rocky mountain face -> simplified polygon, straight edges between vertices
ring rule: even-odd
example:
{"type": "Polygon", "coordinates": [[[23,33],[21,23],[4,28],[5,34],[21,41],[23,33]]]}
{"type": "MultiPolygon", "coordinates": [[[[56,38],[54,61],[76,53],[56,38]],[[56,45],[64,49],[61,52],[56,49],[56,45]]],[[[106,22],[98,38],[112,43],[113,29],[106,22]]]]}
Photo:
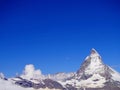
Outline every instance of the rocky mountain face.
{"type": "MultiPolygon", "coordinates": [[[[34,72],[34,68],[30,66],[26,66],[29,67],[29,70],[25,71],[25,74],[14,78],[11,78],[8,80],[15,84],[22,87],[26,88],[43,89],[47,88],[51,90],[52,89],[57,90],[120,90],[120,74],[110,67],[103,63],[101,56],[98,53],[95,49],[92,49],[90,55],[86,57],[84,62],[83,62],[81,66],[78,70],[77,72],[73,73],[59,73],[52,75],[48,75],[44,76],[46,75],[42,76],[39,70],[35,71],[34,72]],[[32,72],[34,74],[30,74],[26,71],[31,71],[30,67],[31,68],[33,69],[32,72]],[[28,77],[29,75],[29,79],[28,77]]],[[[27,67],[26,69],[28,69],[27,67]]]]}
{"type": "Polygon", "coordinates": [[[50,79],[45,79],[41,81],[38,83],[33,82],[25,79],[23,79],[19,77],[16,77],[20,79],[18,80],[15,81],[14,79],[13,79],[15,82],[15,84],[19,85],[26,88],[31,88],[29,87],[36,89],[43,88],[43,89],[47,88],[52,89],[59,89],[63,90],[64,89],[62,85],[59,83],[50,79]]]}
{"type": "Polygon", "coordinates": [[[76,75],[78,75],[74,78],[77,78],[79,80],[86,80],[93,76],[95,76],[99,78],[99,76],[102,77],[104,77],[105,80],[108,80],[112,78],[112,74],[115,73],[111,68],[103,63],[101,57],[94,48],[93,50],[92,48],[90,56],[86,57],[85,61],[83,63],[80,68],[77,72],[76,75]]]}

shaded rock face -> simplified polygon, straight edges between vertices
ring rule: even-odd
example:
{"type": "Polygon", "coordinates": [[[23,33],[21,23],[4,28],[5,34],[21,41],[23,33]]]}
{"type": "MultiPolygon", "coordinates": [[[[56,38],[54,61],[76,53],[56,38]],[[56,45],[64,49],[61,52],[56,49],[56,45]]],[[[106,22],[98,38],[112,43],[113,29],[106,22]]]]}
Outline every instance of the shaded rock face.
{"type": "Polygon", "coordinates": [[[63,86],[59,83],[50,79],[46,79],[39,83],[34,83],[25,79],[20,78],[21,80],[15,82],[15,84],[19,85],[26,88],[32,87],[36,89],[43,88],[47,88],[54,89],[52,88],[56,89],[59,89],[64,90],[63,86]]]}
{"type": "Polygon", "coordinates": [[[33,82],[29,81],[30,80],[23,79],[20,77],[16,77],[20,79],[21,80],[15,81],[15,84],[19,85],[26,88],[29,87],[33,87],[33,82]]]}
{"type": "Polygon", "coordinates": [[[63,86],[59,83],[50,79],[46,79],[42,82],[44,82],[46,86],[47,87],[51,89],[54,88],[59,89],[63,89],[63,86]]]}
{"type": "Polygon", "coordinates": [[[33,83],[29,81],[25,80],[21,80],[23,81],[18,81],[14,83],[16,84],[26,88],[29,87],[33,87],[33,83]]]}
{"type": "MultiPolygon", "coordinates": [[[[66,87],[66,89],[64,90],[79,90],[77,88],[71,85],[67,84],[66,87]]],[[[81,90],[81,89],[80,88],[80,90],[81,90]]]]}

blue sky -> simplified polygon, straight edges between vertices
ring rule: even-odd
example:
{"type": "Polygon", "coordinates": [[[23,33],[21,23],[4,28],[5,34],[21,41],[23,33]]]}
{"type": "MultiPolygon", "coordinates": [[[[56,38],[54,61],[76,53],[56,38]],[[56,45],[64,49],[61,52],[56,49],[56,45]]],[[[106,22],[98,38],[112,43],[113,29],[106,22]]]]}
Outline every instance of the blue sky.
{"type": "Polygon", "coordinates": [[[21,74],[23,69],[26,64],[34,64],[36,68],[41,69],[44,74],[60,72],[72,72],[77,70],[80,66],[86,56],[89,55],[91,48],[95,48],[99,52],[103,59],[104,63],[114,67],[114,68],[120,72],[120,8],[120,4],[119,0],[67,0],[69,1],[63,0],[1,0],[0,3],[0,72],[3,72],[7,77],[13,76],[17,73],[21,74]]]}

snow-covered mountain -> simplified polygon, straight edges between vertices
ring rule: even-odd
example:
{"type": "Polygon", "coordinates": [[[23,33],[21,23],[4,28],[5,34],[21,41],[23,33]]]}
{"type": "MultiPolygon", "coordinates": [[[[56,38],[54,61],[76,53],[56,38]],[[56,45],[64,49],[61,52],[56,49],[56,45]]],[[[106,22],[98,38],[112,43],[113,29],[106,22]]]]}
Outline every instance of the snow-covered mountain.
{"type": "Polygon", "coordinates": [[[103,63],[101,56],[98,53],[95,49],[92,49],[90,55],[86,57],[84,62],[83,62],[81,66],[78,70],[77,72],[73,73],[59,73],[51,75],[43,75],[40,70],[35,70],[34,66],[32,65],[26,65],[25,69],[22,74],[16,77],[12,78],[6,79],[3,74],[0,74],[0,90],[36,90],[36,89],[39,90],[120,90],[120,74],[116,71],[107,65],[103,63]],[[10,88],[12,89],[7,89],[10,88]]]}
{"type": "Polygon", "coordinates": [[[10,80],[6,81],[2,79],[0,79],[0,90],[60,90],[62,89],[57,89],[43,88],[35,89],[31,87],[25,88],[26,87],[22,87],[19,85],[17,85],[10,80]]]}
{"type": "Polygon", "coordinates": [[[61,82],[61,84],[67,87],[73,87],[77,89],[82,88],[91,89],[95,88],[93,89],[98,90],[98,87],[101,90],[120,90],[120,74],[114,70],[110,67],[104,64],[101,57],[95,49],[92,49],[90,55],[86,57],[85,61],[82,64],[80,68],[73,77],[69,79],[64,82],[61,82]]]}
{"type": "Polygon", "coordinates": [[[51,79],[55,81],[64,81],[69,78],[73,77],[75,73],[71,72],[72,73],[66,73],[60,72],[62,73],[50,74],[46,75],[45,78],[47,78],[51,79]]]}
{"type": "Polygon", "coordinates": [[[40,89],[40,88],[45,89],[45,88],[52,89],[56,89],[54,90],[61,89],[62,90],[63,88],[63,86],[55,80],[53,80],[51,76],[53,75],[49,75],[51,77],[48,77],[48,75],[44,75],[42,73],[39,69],[37,70],[35,70],[34,66],[31,64],[27,65],[26,64],[24,71],[22,72],[24,73],[13,78],[8,79],[13,83],[17,85],[25,88],[29,88],[40,89]]]}

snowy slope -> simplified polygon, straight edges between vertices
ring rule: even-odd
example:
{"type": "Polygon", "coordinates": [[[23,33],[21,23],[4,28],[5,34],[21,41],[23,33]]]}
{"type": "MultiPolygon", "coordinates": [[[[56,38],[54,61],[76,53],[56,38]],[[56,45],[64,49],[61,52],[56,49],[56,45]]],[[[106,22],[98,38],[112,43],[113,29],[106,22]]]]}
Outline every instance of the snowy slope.
{"type": "MultiPolygon", "coordinates": [[[[36,90],[36,89],[30,88],[24,88],[20,86],[16,85],[10,81],[7,81],[0,79],[0,90],[36,90]]],[[[37,89],[38,90],[60,90],[58,89],[54,89],[44,88],[46,89],[40,88],[42,89],[37,89]]]]}
{"type": "Polygon", "coordinates": [[[47,78],[57,81],[63,81],[69,78],[74,76],[75,73],[71,72],[72,73],[59,73],[46,75],[45,78],[47,78]]]}
{"type": "Polygon", "coordinates": [[[112,72],[111,71],[112,78],[113,80],[118,81],[120,82],[120,73],[119,73],[110,67],[108,66],[111,70],[112,72]]]}

